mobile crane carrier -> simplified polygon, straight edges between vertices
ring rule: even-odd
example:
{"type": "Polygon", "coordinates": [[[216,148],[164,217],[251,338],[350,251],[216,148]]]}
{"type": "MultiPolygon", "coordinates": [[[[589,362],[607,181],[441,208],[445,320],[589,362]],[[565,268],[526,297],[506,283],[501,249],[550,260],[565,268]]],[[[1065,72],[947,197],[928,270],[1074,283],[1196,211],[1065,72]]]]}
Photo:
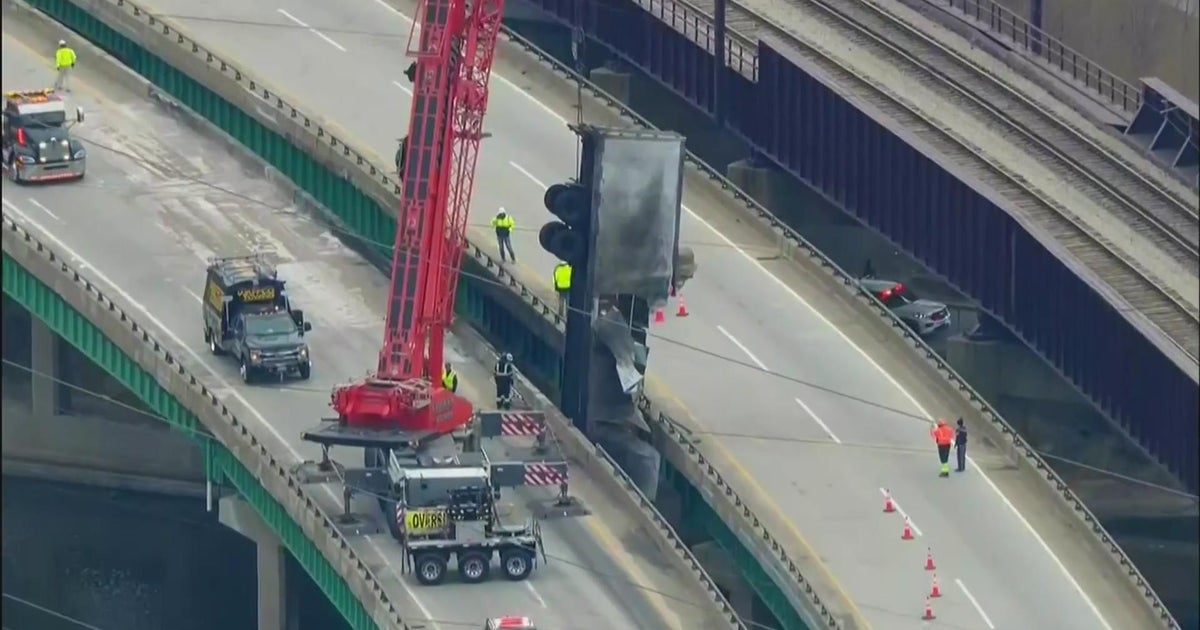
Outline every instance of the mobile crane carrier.
{"type": "Polygon", "coordinates": [[[408,55],[416,60],[406,73],[414,85],[408,137],[402,144],[400,161],[401,192],[383,340],[375,373],[366,379],[334,388],[330,403],[337,415],[301,437],[322,446],[321,471],[341,468],[329,459],[329,449],[336,445],[364,448],[366,469],[339,469],[347,518],[352,493],[363,492],[378,497],[393,536],[403,543],[422,584],[440,583],[448,559],[456,558],[464,581],[486,580],[492,553],[498,553],[509,579],[525,579],[541,542],[536,520],[516,527],[501,524],[494,502],[503,486],[558,484],[566,496],[566,465],[560,453],[549,454],[543,415],[536,412],[475,412],[469,400],[441,386],[444,337],[450,324],[465,244],[467,221],[488,96],[488,82],[501,23],[504,0],[422,0],[408,45],[408,55]],[[536,435],[535,460],[493,464],[483,452],[463,452],[455,440],[470,443],[500,434],[536,435]]]}

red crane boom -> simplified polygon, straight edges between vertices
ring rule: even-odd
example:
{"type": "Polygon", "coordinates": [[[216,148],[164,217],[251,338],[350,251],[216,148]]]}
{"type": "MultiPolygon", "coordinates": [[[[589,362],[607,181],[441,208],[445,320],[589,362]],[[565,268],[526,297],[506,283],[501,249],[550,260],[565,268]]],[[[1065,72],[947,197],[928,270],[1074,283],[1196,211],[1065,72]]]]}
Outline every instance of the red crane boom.
{"type": "Polygon", "coordinates": [[[501,24],[503,0],[422,0],[409,40],[408,55],[415,58],[413,99],[383,343],[375,376],[333,390],[332,405],[342,422],[352,426],[420,432],[447,433],[464,425],[474,412],[469,402],[442,387],[443,341],[452,316],[464,245],[469,208],[488,97],[488,82],[501,24]]]}

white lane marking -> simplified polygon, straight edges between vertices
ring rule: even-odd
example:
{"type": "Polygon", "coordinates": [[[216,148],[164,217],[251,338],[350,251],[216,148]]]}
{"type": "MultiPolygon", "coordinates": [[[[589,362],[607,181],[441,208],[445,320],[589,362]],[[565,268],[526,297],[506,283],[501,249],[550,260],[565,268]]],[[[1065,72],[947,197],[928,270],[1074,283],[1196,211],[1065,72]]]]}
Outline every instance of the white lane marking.
{"type": "MultiPolygon", "coordinates": [[[[892,498],[892,503],[898,513],[907,520],[913,531],[918,536],[923,536],[923,532],[903,509],[893,495],[892,498]]],[[[884,497],[888,497],[889,493],[887,489],[880,487],[879,490],[884,497]]]]}
{"type": "Polygon", "coordinates": [[[58,222],[62,223],[62,219],[45,206],[35,199],[33,198],[29,198],[28,201],[33,205],[58,222]]]}
{"type": "Polygon", "coordinates": [[[549,608],[546,602],[540,595],[531,582],[527,581],[522,581],[532,595],[539,603],[543,608],[549,608]]]}
{"type": "Polygon", "coordinates": [[[340,51],[347,52],[344,47],[334,40],[283,9],[281,8],[276,10],[286,18],[292,21],[298,25],[306,29],[340,51]]]}
{"type": "MultiPolygon", "coordinates": [[[[44,227],[30,217],[6,198],[2,198],[3,205],[19,216],[27,223],[35,228],[64,252],[77,260],[80,265],[80,271],[87,269],[97,278],[108,285],[129,304],[141,312],[179,347],[208,371],[218,384],[240,403],[299,461],[305,460],[299,453],[278,431],[242,394],[227,381],[206,361],[146,308],[102,272],[44,227]]],[[[397,580],[420,610],[429,624],[434,628],[440,628],[431,612],[420,600],[414,590],[403,577],[403,573],[396,568],[388,556],[371,538],[365,537],[367,542],[395,575],[397,580]]],[[[338,505],[342,499],[327,485],[321,485],[321,489],[338,505]]]]}
{"type": "Polygon", "coordinates": [[[764,371],[769,371],[766,365],[761,361],[744,345],[725,329],[721,326],[717,324],[716,328],[745,354],[764,371]]]}
{"type": "Polygon", "coordinates": [[[190,290],[182,286],[179,286],[180,290],[182,291],[198,303],[203,304],[203,300],[201,297],[190,290]]]}
{"type": "Polygon", "coordinates": [[[412,96],[412,92],[410,88],[402,84],[398,81],[392,81],[392,84],[406,93],[412,96]]]}
{"type": "MultiPolygon", "coordinates": [[[[935,418],[889,373],[863,349],[784,281],[773,274],[758,260],[735,243],[687,206],[682,204],[682,209],[773,281],[786,293],[795,299],[833,331],[875,369],[912,404],[915,409],[930,422],[935,418]]],[[[968,456],[968,460],[979,475],[1023,526],[1055,564],[1098,619],[1106,630],[1113,629],[1090,597],[1037,531],[995,484],[968,456]]],[[[567,120],[535,97],[498,74],[492,73],[495,77],[528,99],[553,118],[567,124],[567,120]]],[[[393,13],[409,23],[413,23],[412,19],[380,0],[374,2],[386,7],[393,13]]],[[[515,167],[524,173],[524,169],[510,162],[515,167]]],[[[525,173],[536,182],[537,178],[525,173]]]]}
{"type": "Polygon", "coordinates": [[[990,630],[995,630],[995,627],[986,613],[976,599],[961,580],[956,578],[954,581],[976,610],[984,622],[990,630]]]}
{"type": "Polygon", "coordinates": [[[543,182],[522,166],[513,161],[509,161],[510,166],[511,166],[544,190],[548,188],[543,182]]]}
{"type": "Polygon", "coordinates": [[[821,419],[804,401],[797,397],[794,399],[803,409],[827,434],[835,443],[839,444],[843,443],[841,441],[825,423],[821,419]]]}

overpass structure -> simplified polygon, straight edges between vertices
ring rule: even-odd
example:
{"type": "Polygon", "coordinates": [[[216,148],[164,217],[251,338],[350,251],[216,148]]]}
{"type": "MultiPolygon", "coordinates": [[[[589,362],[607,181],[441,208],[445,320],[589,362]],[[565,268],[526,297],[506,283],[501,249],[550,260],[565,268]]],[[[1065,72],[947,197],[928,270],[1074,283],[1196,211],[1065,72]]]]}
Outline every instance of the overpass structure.
{"type": "MultiPolygon", "coordinates": [[[[260,544],[260,628],[286,627],[283,615],[263,616],[277,585],[263,567],[279,567],[280,545],[292,552],[354,628],[449,628],[482,624],[485,617],[526,613],[548,627],[738,628],[713,602],[723,602],[686,549],[674,542],[643,520],[654,508],[559,419],[556,433],[568,451],[576,443],[571,472],[572,492],[589,512],[578,518],[544,520],[541,529],[548,556],[535,578],[523,583],[491,582],[477,588],[459,583],[423,590],[401,572],[402,548],[392,540],[371,496],[359,496],[352,509],[363,516],[350,524],[338,520],[343,498],[336,478],[307,483],[300,463],[319,459],[319,448],[300,440],[301,432],[316,425],[333,385],[368,368],[380,334],[385,278],[320,224],[311,220],[270,182],[247,177],[221,142],[198,134],[130,88],[94,58],[88,76],[77,77],[70,99],[90,114],[88,124],[76,130],[90,151],[87,179],[79,185],[36,188],[4,184],[4,291],[35,315],[31,368],[54,377],[54,332],[120,380],[156,412],[199,440],[209,480],[235,488],[245,501],[222,501],[222,522],[234,523],[260,544]],[[296,386],[247,386],[238,381],[236,369],[203,352],[199,312],[205,261],[214,253],[267,251],[289,283],[289,293],[317,328],[308,340],[316,368],[312,379],[296,386]]],[[[30,36],[26,20],[9,20],[6,12],[3,64],[5,84],[46,85],[54,79],[38,54],[10,35],[30,36]]],[[[460,391],[485,408],[490,381],[483,341],[459,334],[450,338],[448,355],[460,372],[460,391]]],[[[521,511],[549,503],[558,488],[527,488],[506,496],[521,511]]],[[[33,407],[48,407],[42,389],[36,386],[33,407]]]]}
{"type": "MultiPolygon", "coordinates": [[[[841,290],[846,275],[835,269],[834,278],[807,259],[762,261],[755,254],[777,254],[780,240],[734,213],[728,193],[694,172],[686,179],[684,237],[703,252],[701,273],[687,288],[693,315],[656,330],[647,405],[672,417],[660,422],[663,450],[678,475],[699,488],[702,500],[721,513],[742,549],[752,554],[761,578],[754,586],[767,601],[773,588],[803,617],[834,627],[917,627],[927,575],[920,570],[926,549],[936,548],[944,581],[960,594],[941,603],[939,618],[963,627],[1094,628],[1153,627],[1167,617],[1156,598],[1107,537],[1079,536],[1080,526],[1099,531],[1095,522],[1077,519],[1086,510],[1038,477],[1054,475],[1016,439],[995,430],[1004,422],[960,395],[964,383],[949,384],[878,316],[882,310],[841,290]],[[962,414],[982,436],[969,474],[947,482],[935,478],[926,432],[931,414],[962,414]],[[902,545],[898,520],[880,514],[882,488],[890,489],[922,542],[902,545]]],[[[389,243],[386,209],[395,189],[379,158],[402,133],[402,79],[392,60],[408,24],[402,10],[373,1],[329,7],[301,1],[275,11],[233,3],[206,5],[211,14],[181,27],[127,3],[55,1],[39,5],[87,35],[280,169],[368,243],[389,243]],[[248,68],[271,75],[291,96],[253,76],[248,68]],[[368,140],[353,142],[343,125],[368,140]]],[[[569,177],[573,144],[564,123],[572,100],[553,74],[512,46],[500,54],[488,130],[493,134],[481,161],[476,225],[503,204],[524,227],[540,223],[540,182],[569,177]]],[[[560,334],[543,304],[541,313],[525,308],[490,309],[478,320],[517,354],[526,372],[554,386],[560,334]]],[[[521,265],[497,274],[519,297],[540,305],[552,262],[538,250],[531,231],[516,239],[521,265]]],[[[471,257],[493,264],[478,243],[471,257]]]]}
{"type": "MultiPolygon", "coordinates": [[[[1196,425],[1200,296],[1196,292],[1198,213],[1193,172],[1184,183],[1145,155],[1145,147],[1130,145],[1085,119],[1007,67],[899,3],[869,0],[781,2],[774,0],[623,0],[617,3],[528,0],[530,4],[601,45],[718,122],[783,171],[815,189],[971,297],[1163,463],[1193,493],[1200,485],[1196,425]],[[1131,369],[1140,375],[1134,388],[1127,377],[1131,369]],[[723,21],[715,18],[717,6],[726,8],[723,21]]],[[[1195,163],[1195,136],[1186,129],[1169,132],[1170,148],[1195,163]]]]}

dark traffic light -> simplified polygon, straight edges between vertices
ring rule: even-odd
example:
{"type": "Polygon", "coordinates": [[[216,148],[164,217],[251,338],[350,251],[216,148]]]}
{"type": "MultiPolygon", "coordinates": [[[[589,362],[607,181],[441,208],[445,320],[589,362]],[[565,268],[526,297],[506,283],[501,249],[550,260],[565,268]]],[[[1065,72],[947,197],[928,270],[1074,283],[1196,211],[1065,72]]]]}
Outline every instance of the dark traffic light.
{"type": "Polygon", "coordinates": [[[544,225],[539,232],[539,242],[544,249],[574,266],[583,266],[589,246],[589,234],[591,223],[591,207],[590,191],[582,185],[571,183],[569,184],[556,184],[548,188],[544,196],[545,207],[560,221],[553,221],[544,225]]]}

